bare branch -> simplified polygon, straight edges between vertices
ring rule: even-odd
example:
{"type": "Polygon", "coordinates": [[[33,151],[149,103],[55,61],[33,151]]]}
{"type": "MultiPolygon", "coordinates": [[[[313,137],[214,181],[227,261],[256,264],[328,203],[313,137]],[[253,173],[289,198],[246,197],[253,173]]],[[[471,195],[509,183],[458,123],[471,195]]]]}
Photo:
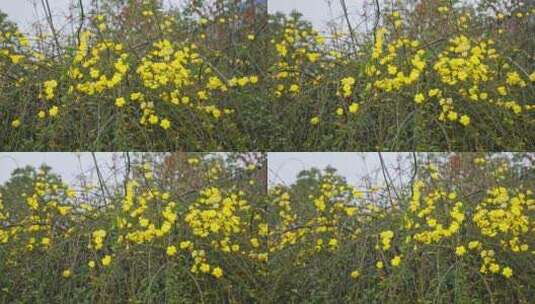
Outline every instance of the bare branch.
{"type": "Polygon", "coordinates": [[[345,0],[340,0],[340,4],[341,4],[346,22],[348,28],[350,33],[352,43],[352,47],[355,54],[357,53],[356,44],[356,40],[354,30],[352,26],[349,18],[347,6],[345,0]]]}
{"type": "Polygon", "coordinates": [[[54,39],[56,51],[57,51],[57,55],[59,56],[61,51],[61,48],[58,36],[54,25],[53,20],[52,12],[50,8],[49,1],[47,0],[41,0],[41,3],[43,7],[47,21],[51,30],[54,39]]]}
{"type": "MultiPolygon", "coordinates": [[[[106,200],[106,196],[106,194],[109,199],[111,196],[103,179],[97,160],[95,154],[95,152],[91,152],[97,174],[99,181],[100,188],[104,198],[106,200]]],[[[106,201],[106,205],[107,205],[107,201],[106,201]]]]}

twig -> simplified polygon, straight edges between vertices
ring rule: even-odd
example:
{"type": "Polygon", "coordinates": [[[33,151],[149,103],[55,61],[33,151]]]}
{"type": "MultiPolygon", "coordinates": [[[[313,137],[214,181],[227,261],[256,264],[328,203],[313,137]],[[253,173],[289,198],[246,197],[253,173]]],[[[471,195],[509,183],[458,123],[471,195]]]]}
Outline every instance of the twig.
{"type": "Polygon", "coordinates": [[[188,271],[185,272],[190,276],[190,277],[193,281],[199,293],[200,297],[200,302],[203,304],[205,303],[204,300],[202,289],[201,289],[199,284],[193,275],[188,271]]]}
{"type": "Polygon", "coordinates": [[[390,189],[389,182],[386,175],[385,171],[385,167],[383,157],[382,159],[382,155],[379,151],[379,156],[381,164],[381,166],[383,177],[385,181],[387,189],[388,195],[391,205],[392,206],[393,206],[393,202],[390,189]]]}
{"type": "Polygon", "coordinates": [[[413,175],[412,175],[410,184],[411,186],[411,198],[412,198],[414,194],[413,191],[413,186],[417,176],[418,172],[418,165],[416,153],[417,152],[413,152],[411,153],[413,158],[414,168],[413,175]]]}
{"type": "Polygon", "coordinates": [[[376,35],[377,29],[379,25],[381,15],[381,11],[380,7],[379,0],[375,0],[376,14],[376,18],[373,30],[374,40],[376,40],[376,35]]]}
{"type": "Polygon", "coordinates": [[[382,172],[384,177],[387,188],[389,198],[392,207],[394,206],[391,194],[390,187],[390,183],[392,186],[392,188],[395,194],[398,201],[399,203],[399,196],[393,184],[392,183],[392,180],[390,175],[387,169],[381,152],[378,152],[379,157],[380,159],[382,172]]]}
{"type": "Polygon", "coordinates": [[[80,22],[79,26],[77,30],[77,34],[78,44],[79,46],[81,42],[81,33],[85,20],[85,13],[84,9],[83,2],[82,0],[79,0],[80,12],[80,22]]]}
{"type": "Polygon", "coordinates": [[[507,59],[516,67],[528,78],[530,78],[530,74],[519,64],[510,57],[506,56],[504,57],[507,59]]]}
{"type": "Polygon", "coordinates": [[[53,21],[52,12],[50,8],[49,1],[47,0],[41,0],[42,5],[50,28],[51,29],[55,44],[57,51],[58,56],[60,56],[60,53],[61,49],[57,33],[55,29],[53,21]]]}
{"type": "Polygon", "coordinates": [[[124,181],[124,190],[125,196],[127,193],[127,186],[131,169],[131,162],[129,152],[125,152],[126,160],[126,171],[124,181]]]}
{"type": "MultiPolygon", "coordinates": [[[[95,152],[91,152],[97,174],[98,177],[101,190],[102,193],[105,200],[106,200],[106,194],[108,198],[111,197],[111,196],[103,180],[103,179],[95,154],[95,152]]],[[[107,200],[106,203],[107,205],[107,200]]]]}
{"type": "Polygon", "coordinates": [[[340,3],[342,7],[344,15],[351,37],[352,43],[352,47],[355,54],[357,53],[355,36],[354,31],[349,18],[347,6],[345,0],[340,0],[340,3]]]}

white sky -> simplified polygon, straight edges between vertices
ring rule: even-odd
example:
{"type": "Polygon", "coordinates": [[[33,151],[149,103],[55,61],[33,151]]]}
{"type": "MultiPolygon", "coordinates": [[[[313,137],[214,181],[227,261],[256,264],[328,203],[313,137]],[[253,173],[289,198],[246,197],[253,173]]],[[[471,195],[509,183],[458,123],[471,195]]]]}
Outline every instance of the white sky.
{"type": "MultiPolygon", "coordinates": [[[[317,28],[321,28],[325,25],[327,21],[334,19],[341,20],[342,12],[339,0],[268,0],[268,6],[271,13],[279,11],[285,13],[289,13],[293,10],[297,10],[303,14],[307,20],[311,20],[317,28]]],[[[44,16],[43,11],[39,0],[0,0],[0,9],[9,15],[10,20],[17,22],[22,30],[29,31],[31,23],[44,16]],[[33,3],[39,4],[35,8],[33,3]]],[[[60,26],[65,23],[65,17],[68,13],[68,8],[79,0],[50,0],[51,9],[56,19],[56,23],[60,26]]],[[[357,1],[347,1],[348,10],[351,16],[356,16],[358,12],[362,10],[362,4],[367,0],[359,0],[357,1]]],[[[166,3],[171,3],[175,4],[184,2],[186,0],[165,0],[166,3]]],[[[90,3],[90,0],[82,0],[86,3],[90,3]]]]}
{"type": "MultiPolygon", "coordinates": [[[[349,152],[345,153],[319,152],[315,153],[311,152],[279,152],[268,154],[268,179],[271,185],[279,184],[284,184],[289,185],[296,181],[297,174],[301,171],[313,168],[324,169],[329,166],[334,167],[340,175],[344,176],[350,184],[358,186],[363,185],[363,178],[370,177],[373,184],[381,184],[384,179],[382,174],[380,158],[378,153],[363,153],[349,152]]],[[[383,158],[392,178],[395,176],[394,168],[398,166],[398,159],[401,157],[407,157],[409,153],[382,153],[383,158]]],[[[411,164],[403,160],[402,167],[406,168],[411,164]]],[[[410,174],[405,175],[410,177],[410,174]]]]}
{"type": "MultiPolygon", "coordinates": [[[[288,185],[295,182],[297,174],[303,170],[313,168],[324,169],[328,166],[336,168],[339,174],[347,178],[348,182],[354,185],[362,185],[364,177],[369,176],[374,183],[379,183],[383,180],[378,153],[268,153],[269,174],[268,179],[271,185],[282,183],[288,185]]],[[[47,164],[71,186],[77,186],[77,177],[83,172],[86,176],[87,180],[95,183],[97,179],[94,168],[95,168],[91,153],[0,153],[0,184],[8,180],[13,170],[24,167],[28,165],[38,167],[42,164],[47,164]]],[[[96,153],[96,158],[105,180],[112,178],[113,167],[120,168],[124,165],[121,159],[122,153],[96,153]]],[[[399,157],[406,157],[407,153],[382,153],[386,164],[394,178],[395,173],[393,168],[397,166],[399,157]]],[[[404,162],[402,166],[406,167],[410,163],[404,162]]]]}
{"type": "MultiPolygon", "coordinates": [[[[35,153],[0,153],[0,185],[9,179],[13,170],[27,166],[39,167],[43,164],[50,166],[54,172],[60,175],[64,181],[72,186],[76,185],[77,177],[82,173],[86,176],[87,180],[93,182],[97,181],[94,169],[95,168],[93,159],[90,153],[35,153]]],[[[113,155],[120,156],[121,153],[96,153],[95,155],[100,169],[105,180],[111,177],[110,172],[113,172],[109,169],[114,165],[113,155]]],[[[115,162],[116,166],[121,166],[122,164],[118,158],[115,162]]]]}

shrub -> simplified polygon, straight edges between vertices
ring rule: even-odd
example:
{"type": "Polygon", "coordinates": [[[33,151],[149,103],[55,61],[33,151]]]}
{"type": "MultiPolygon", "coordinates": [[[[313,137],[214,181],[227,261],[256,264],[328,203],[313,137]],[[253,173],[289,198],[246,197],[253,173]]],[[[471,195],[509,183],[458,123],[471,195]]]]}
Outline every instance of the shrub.
{"type": "Polygon", "coordinates": [[[225,150],[425,150],[529,150],[535,141],[533,106],[535,73],[533,66],[533,7],[529,1],[524,5],[496,6],[485,0],[472,5],[446,1],[421,1],[415,6],[401,1],[394,5],[385,5],[372,31],[358,30],[351,35],[336,32],[329,36],[322,35],[296,13],[289,15],[270,15],[267,23],[251,24],[244,21],[237,6],[227,2],[218,14],[204,13],[202,4],[184,9],[164,9],[158,1],[129,1],[122,6],[110,1],[113,8],[105,12],[93,10],[76,33],[59,37],[56,42],[48,36],[27,37],[2,20],[0,66],[4,72],[0,76],[0,110],[3,124],[0,135],[0,143],[5,150],[184,150],[188,151],[225,150]]]}

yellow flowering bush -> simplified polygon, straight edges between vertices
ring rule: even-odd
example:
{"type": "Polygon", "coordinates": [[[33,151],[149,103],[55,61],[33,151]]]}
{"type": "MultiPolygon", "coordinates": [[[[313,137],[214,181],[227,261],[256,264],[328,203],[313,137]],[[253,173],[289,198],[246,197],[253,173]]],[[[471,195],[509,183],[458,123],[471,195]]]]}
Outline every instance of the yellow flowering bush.
{"type": "MultiPolygon", "coordinates": [[[[156,156],[146,154],[132,157],[130,177],[122,183],[105,186],[109,194],[100,193],[100,186],[87,184],[80,189],[71,188],[45,166],[37,170],[29,167],[15,171],[10,181],[0,187],[0,272],[1,298],[9,303],[13,299],[32,301],[80,301],[91,298],[95,301],[110,302],[138,301],[148,295],[154,300],[178,301],[188,298],[192,301],[216,299],[236,281],[250,281],[249,289],[254,289],[255,279],[265,277],[267,224],[262,213],[265,184],[263,155],[259,154],[217,156],[212,154],[176,153],[156,156]],[[146,285],[146,277],[152,277],[153,286],[146,285]],[[84,286],[82,294],[78,293],[76,286],[84,286]],[[123,289],[127,294],[116,293],[123,289]],[[250,244],[254,238],[258,244],[250,244]],[[42,290],[33,293],[34,288],[42,290]]],[[[242,295],[239,289],[232,293],[250,300],[266,297],[265,293],[242,295]]]]}
{"type": "Polygon", "coordinates": [[[199,0],[181,9],[164,8],[158,0],[119,3],[105,0],[106,13],[95,8],[80,29],[59,39],[59,51],[43,46],[55,43],[43,28],[40,35],[23,34],[2,15],[0,22],[0,68],[8,72],[0,74],[0,117],[3,125],[0,131],[0,143],[4,149],[91,150],[293,150],[526,150],[533,148],[535,124],[533,109],[535,71],[532,58],[533,6],[529,1],[523,6],[495,7],[487,0],[464,4],[447,1],[418,1],[416,6],[402,1],[381,4],[382,13],[372,30],[357,28],[349,35],[338,31],[321,34],[297,14],[258,16],[253,24],[241,14],[239,6],[227,0],[215,15],[199,0]]]}
{"type": "Polygon", "coordinates": [[[404,302],[410,297],[413,302],[435,301],[441,303],[462,302],[477,299],[484,302],[507,302],[516,296],[519,302],[529,303],[534,295],[530,290],[533,271],[526,268],[534,256],[535,200],[533,193],[533,161],[525,154],[514,155],[512,159],[505,155],[491,154],[461,153],[457,155],[431,154],[418,156],[416,173],[397,172],[409,178],[407,184],[396,190],[382,185],[359,188],[349,185],[331,169],[323,172],[314,169],[300,173],[295,185],[274,187],[270,192],[273,203],[273,216],[280,218],[270,228],[270,266],[273,270],[271,279],[279,288],[274,302],[303,301],[293,290],[299,290],[306,294],[305,299],[315,298],[320,302],[362,301],[367,302],[404,302]],[[460,168],[455,162],[460,157],[460,168]]]}
{"type": "Polygon", "coordinates": [[[303,171],[293,185],[274,185],[267,191],[264,154],[231,154],[224,158],[209,154],[174,153],[157,155],[141,154],[133,158],[129,176],[115,185],[98,183],[74,190],[45,167],[19,169],[0,189],[0,296],[8,302],[16,300],[79,301],[90,298],[94,301],[123,303],[135,301],[190,302],[228,300],[269,303],[304,302],[313,298],[321,302],[365,301],[370,302],[402,301],[410,296],[415,302],[439,298],[439,304],[476,299],[483,302],[529,302],[534,298],[531,262],[535,253],[535,198],[533,194],[533,161],[530,154],[421,154],[407,171],[396,172],[407,178],[402,184],[366,183],[361,186],[351,185],[333,169],[303,171]]]}

